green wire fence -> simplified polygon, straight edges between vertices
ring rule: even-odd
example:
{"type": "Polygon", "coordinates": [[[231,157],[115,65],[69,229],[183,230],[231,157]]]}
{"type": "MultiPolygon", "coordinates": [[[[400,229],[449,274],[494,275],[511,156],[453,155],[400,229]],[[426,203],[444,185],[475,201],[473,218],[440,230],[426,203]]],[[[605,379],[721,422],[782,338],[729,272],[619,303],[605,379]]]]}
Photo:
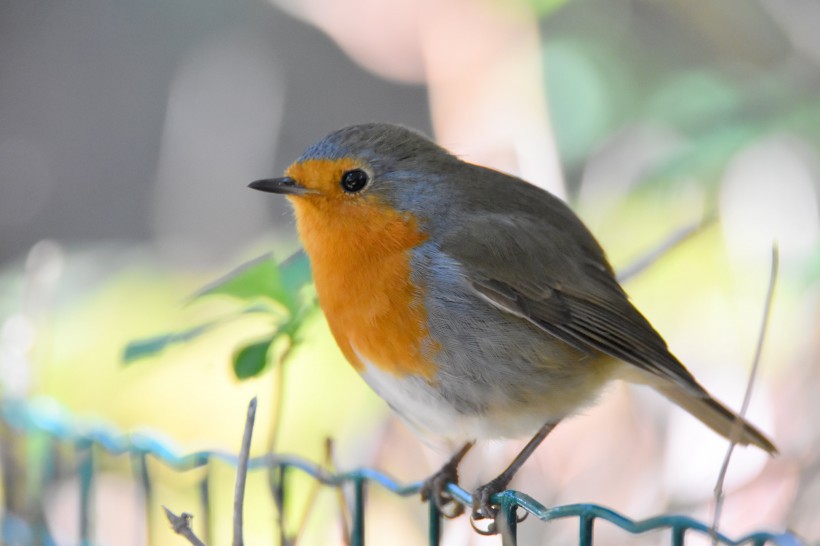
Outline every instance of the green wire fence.
{"type": "MultiPolygon", "coordinates": [[[[125,434],[108,425],[80,422],[51,399],[7,400],[0,404],[0,414],[4,423],[20,434],[40,434],[63,446],[73,446],[77,453],[79,462],[80,496],[79,524],[81,545],[92,546],[94,534],[91,501],[96,469],[96,454],[100,449],[112,456],[131,456],[136,480],[142,489],[146,503],[152,503],[152,483],[146,459],[150,456],[177,471],[184,471],[208,465],[210,461],[217,460],[236,466],[240,461],[240,456],[220,451],[204,451],[180,454],[168,442],[150,434],[140,433],[125,434]]],[[[578,521],[578,543],[583,546],[592,545],[595,521],[605,520],[619,527],[626,533],[638,534],[656,530],[671,530],[671,545],[682,546],[688,533],[709,535],[720,544],[762,546],[766,545],[797,546],[804,544],[797,536],[786,532],[757,532],[735,539],[712,531],[709,525],[689,517],[678,515],[663,515],[640,521],[636,521],[607,508],[592,504],[575,504],[548,508],[523,493],[509,490],[497,495],[494,500],[500,508],[498,526],[503,544],[516,544],[517,511],[521,510],[545,522],[572,517],[578,521]]],[[[366,491],[369,486],[376,485],[403,497],[417,496],[422,482],[404,484],[377,470],[364,468],[346,472],[332,473],[302,458],[275,454],[247,459],[247,471],[265,470],[278,473],[277,486],[272,491],[278,506],[283,506],[285,495],[285,474],[296,471],[306,473],[322,484],[333,487],[352,487],[354,499],[349,543],[356,546],[363,545],[365,540],[366,491]]],[[[10,545],[56,544],[45,525],[32,524],[15,517],[6,506],[2,524],[2,543],[10,545]]],[[[434,503],[429,503],[429,545],[439,545],[442,527],[442,517],[434,503]]],[[[451,483],[447,488],[455,500],[469,507],[471,503],[470,493],[451,483]]],[[[208,486],[206,477],[200,489],[203,518],[208,515],[208,486]]],[[[40,470],[46,477],[53,472],[53,461],[45,457],[40,470]]],[[[10,469],[3,468],[4,477],[10,469]]]]}

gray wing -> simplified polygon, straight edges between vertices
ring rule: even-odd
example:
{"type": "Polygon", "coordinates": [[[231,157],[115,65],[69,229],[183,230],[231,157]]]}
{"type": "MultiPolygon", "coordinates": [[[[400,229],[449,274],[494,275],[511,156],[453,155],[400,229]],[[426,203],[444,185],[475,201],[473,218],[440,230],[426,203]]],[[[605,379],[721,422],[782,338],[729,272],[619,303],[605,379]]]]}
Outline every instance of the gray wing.
{"type": "MultiPolygon", "coordinates": [[[[458,213],[467,220],[440,232],[440,249],[461,263],[475,292],[500,309],[530,322],[551,335],[583,351],[600,351],[681,385],[698,394],[704,392],[689,372],[668,350],[666,343],[637,309],[630,303],[626,294],[618,284],[601,248],[583,224],[562,201],[536,188],[513,183],[506,190],[521,193],[512,202],[523,204],[513,213],[474,203],[458,213]]],[[[507,193],[504,199],[505,206],[511,202],[507,193]]]]}

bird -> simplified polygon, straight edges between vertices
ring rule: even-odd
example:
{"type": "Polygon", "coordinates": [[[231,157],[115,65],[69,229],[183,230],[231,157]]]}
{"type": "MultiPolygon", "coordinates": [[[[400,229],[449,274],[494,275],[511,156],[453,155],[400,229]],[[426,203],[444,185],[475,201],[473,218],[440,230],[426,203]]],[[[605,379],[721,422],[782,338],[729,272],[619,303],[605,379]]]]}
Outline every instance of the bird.
{"type": "Polygon", "coordinates": [[[720,435],[774,454],[778,451],[770,439],[742,417],[712,397],[670,351],[662,337],[628,299],[599,243],[570,207],[554,195],[515,176],[461,160],[418,131],[389,123],[364,123],[336,130],[313,144],[279,177],[257,180],[248,185],[255,190],[285,195],[293,206],[298,234],[309,259],[319,302],[340,351],[371,388],[420,436],[460,447],[440,470],[425,480],[421,497],[436,503],[449,518],[464,512],[447,491],[448,483],[458,483],[458,466],[477,440],[532,437],[501,475],[473,491],[471,520],[496,517],[493,495],[506,489],[518,469],[560,422],[594,404],[605,385],[617,379],[652,387],[720,435]]]}

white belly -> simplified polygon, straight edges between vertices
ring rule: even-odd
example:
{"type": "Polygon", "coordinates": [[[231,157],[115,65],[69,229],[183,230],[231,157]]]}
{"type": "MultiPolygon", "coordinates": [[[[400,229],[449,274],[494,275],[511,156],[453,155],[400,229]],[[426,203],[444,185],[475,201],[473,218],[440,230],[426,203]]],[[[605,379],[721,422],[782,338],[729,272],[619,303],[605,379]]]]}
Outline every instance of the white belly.
{"type": "Polygon", "coordinates": [[[559,416],[545,415],[537,410],[528,413],[502,411],[497,407],[480,414],[466,414],[459,411],[423,378],[415,376],[398,376],[382,369],[358,355],[365,366],[360,375],[376,393],[386,401],[397,414],[427,442],[435,445],[445,443],[448,448],[453,449],[468,441],[504,438],[518,438],[531,435],[554,416],[559,421],[559,416]]]}

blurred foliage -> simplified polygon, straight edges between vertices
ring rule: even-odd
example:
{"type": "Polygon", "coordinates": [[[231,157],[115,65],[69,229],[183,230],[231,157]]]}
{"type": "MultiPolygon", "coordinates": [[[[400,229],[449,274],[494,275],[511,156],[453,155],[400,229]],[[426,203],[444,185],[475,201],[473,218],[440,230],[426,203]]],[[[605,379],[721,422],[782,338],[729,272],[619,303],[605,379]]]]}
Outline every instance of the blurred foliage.
{"type": "Polygon", "coordinates": [[[806,58],[789,58],[782,30],[753,3],[727,2],[724,11],[697,10],[677,1],[651,7],[642,2],[612,3],[596,11],[583,9],[579,4],[596,4],[582,0],[544,20],[544,63],[551,118],[559,149],[570,176],[570,182],[577,191],[584,165],[607,143],[618,139],[619,132],[634,124],[660,126],[680,137],[682,145],[652,166],[642,181],[647,184],[670,183],[697,180],[714,188],[728,162],[742,149],[758,139],[785,130],[820,146],[820,92],[814,79],[800,74],[816,73],[816,65],[806,58]],[[726,31],[744,38],[733,44],[704,40],[701,34],[710,31],[704,17],[714,17],[714,24],[731,24],[726,31]]]}
{"type": "MultiPolygon", "coordinates": [[[[64,255],[65,264],[60,279],[62,297],[50,304],[49,321],[43,323],[30,361],[37,372],[30,396],[58,400],[53,411],[74,414],[80,427],[86,423],[133,432],[144,428],[187,453],[203,448],[235,452],[249,397],[261,394],[253,453],[267,453],[273,436],[277,436],[276,449],[318,461],[323,457],[325,437],[339,437],[336,457],[347,465],[366,459],[371,445],[365,438],[384,417],[384,407],[363,386],[353,370],[339,363],[341,358],[316,307],[307,260],[300,252],[278,264],[270,254],[253,261],[201,289],[179,306],[180,294],[189,294],[212,273],[170,271],[145,253],[104,247],[95,249],[72,249],[64,255]],[[123,346],[137,347],[145,345],[126,366],[122,366],[123,346]],[[287,374],[263,373],[287,357],[287,374]],[[259,272],[276,274],[277,283],[257,283],[259,272]],[[261,339],[267,346],[246,357],[261,339]],[[285,289],[290,297],[273,300],[285,289]],[[164,335],[143,337],[160,329],[164,335]]],[[[23,438],[17,455],[20,507],[30,507],[30,499],[46,499],[43,509],[52,515],[76,500],[72,476],[79,459],[70,445],[56,459],[55,443],[34,435],[23,438]]],[[[197,492],[203,471],[179,473],[148,460],[157,500],[198,513],[197,492]]],[[[275,535],[274,507],[270,497],[270,484],[263,479],[247,484],[247,539],[259,543],[275,535]]],[[[213,537],[229,535],[234,468],[217,462],[207,468],[210,477],[213,537]]],[[[36,271],[17,265],[0,274],[0,305],[9,316],[20,306],[20,294],[30,294],[36,271]]],[[[128,459],[101,455],[96,493],[104,499],[133,473],[128,459]]],[[[299,474],[289,477],[287,501],[294,514],[307,513],[314,481],[299,474]]],[[[312,519],[334,521],[339,500],[331,493],[309,511],[312,519]]],[[[115,500],[118,512],[140,514],[137,492],[131,498],[115,500]]],[[[150,530],[152,543],[166,543],[168,527],[161,523],[150,530]]],[[[306,543],[325,544],[322,526],[306,531],[306,543]]],[[[164,522],[159,502],[150,507],[152,521],[164,522]]],[[[295,532],[299,517],[288,517],[289,532],[295,532]]],[[[66,534],[58,524],[56,534],[66,534]]]]}
{"type": "Polygon", "coordinates": [[[527,1],[539,16],[546,16],[558,9],[568,2],[570,0],[527,0],[527,1]]]}
{"type": "Polygon", "coordinates": [[[272,254],[267,254],[244,264],[218,280],[197,291],[192,300],[212,296],[226,296],[239,302],[243,307],[240,311],[231,313],[205,323],[179,331],[161,334],[129,343],[125,348],[123,359],[126,364],[145,358],[155,356],[172,345],[191,341],[220,325],[244,314],[260,313],[269,317],[275,326],[273,332],[260,341],[255,341],[240,347],[235,351],[232,359],[234,373],[238,379],[246,379],[258,376],[269,367],[271,347],[280,339],[285,338],[290,345],[296,343],[301,329],[310,312],[317,308],[315,298],[311,295],[309,287],[311,279],[309,262],[304,252],[298,251],[280,264],[275,261],[272,254]]]}

